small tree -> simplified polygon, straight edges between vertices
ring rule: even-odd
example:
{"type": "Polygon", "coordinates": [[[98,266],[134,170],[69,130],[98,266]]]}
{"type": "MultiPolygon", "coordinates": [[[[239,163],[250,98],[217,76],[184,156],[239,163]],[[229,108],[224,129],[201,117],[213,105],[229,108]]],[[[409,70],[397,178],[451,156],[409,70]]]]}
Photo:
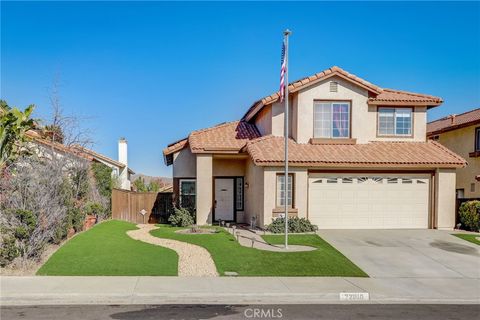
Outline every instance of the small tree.
{"type": "Polygon", "coordinates": [[[145,183],[144,179],[141,177],[140,177],[133,182],[134,186],[137,192],[147,192],[148,190],[148,188],[146,184],[145,183]]]}

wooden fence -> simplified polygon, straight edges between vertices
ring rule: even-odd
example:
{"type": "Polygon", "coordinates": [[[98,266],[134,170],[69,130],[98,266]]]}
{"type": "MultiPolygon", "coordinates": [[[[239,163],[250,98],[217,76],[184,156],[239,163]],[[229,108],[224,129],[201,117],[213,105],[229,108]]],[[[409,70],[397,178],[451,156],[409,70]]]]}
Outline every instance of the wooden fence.
{"type": "Polygon", "coordinates": [[[115,219],[136,223],[167,223],[168,218],[173,211],[173,192],[164,193],[148,192],[143,193],[117,189],[112,189],[112,218],[115,219]],[[142,209],[146,211],[145,217],[141,213],[142,209]]]}

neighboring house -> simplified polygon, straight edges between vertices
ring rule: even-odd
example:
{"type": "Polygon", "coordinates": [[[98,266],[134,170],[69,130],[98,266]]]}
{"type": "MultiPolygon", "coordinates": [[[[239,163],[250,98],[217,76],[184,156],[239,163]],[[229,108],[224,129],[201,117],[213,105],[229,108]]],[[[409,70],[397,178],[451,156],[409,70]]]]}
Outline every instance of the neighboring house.
{"type": "MultiPolygon", "coordinates": [[[[119,160],[117,161],[84,147],[78,146],[67,146],[61,143],[52,141],[45,137],[40,130],[27,130],[27,136],[31,138],[33,142],[42,148],[48,148],[59,154],[76,157],[92,162],[97,162],[105,164],[112,169],[112,177],[117,177],[120,189],[131,190],[131,182],[130,177],[135,173],[128,167],[127,156],[127,141],[123,138],[119,140],[119,160]]],[[[37,153],[42,151],[38,150],[37,153]]]]}
{"type": "Polygon", "coordinates": [[[174,192],[179,206],[186,199],[195,198],[197,224],[208,224],[220,220],[250,223],[255,220],[256,225],[262,227],[284,213],[283,195],[287,188],[290,216],[306,217],[320,228],[363,228],[367,229],[408,228],[428,228],[453,229],[455,221],[455,170],[466,165],[465,160],[440,144],[426,139],[426,117],[428,109],[439,106],[443,102],[440,97],[381,88],[357,77],[337,67],[333,67],[289,85],[290,98],[289,155],[290,174],[286,183],[283,175],[284,153],[284,104],[280,102],[278,92],[253,103],[241,120],[191,132],[187,138],[171,144],[163,151],[166,164],[173,165],[174,192]]]}
{"type": "Polygon", "coordinates": [[[457,198],[480,198],[480,108],[457,115],[451,115],[431,122],[427,124],[427,137],[438,142],[466,159],[468,163],[467,167],[457,169],[456,188],[457,198]]]}

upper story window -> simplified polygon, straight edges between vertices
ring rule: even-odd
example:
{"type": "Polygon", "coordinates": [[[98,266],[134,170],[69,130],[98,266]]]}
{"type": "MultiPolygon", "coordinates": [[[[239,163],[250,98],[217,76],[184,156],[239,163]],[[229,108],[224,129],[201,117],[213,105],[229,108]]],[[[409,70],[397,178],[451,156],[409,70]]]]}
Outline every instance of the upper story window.
{"type": "Polygon", "coordinates": [[[412,108],[378,108],[378,136],[412,136],[412,108]]]}
{"type": "Polygon", "coordinates": [[[475,151],[480,151],[480,127],[477,127],[475,130],[475,151]]]}
{"type": "Polygon", "coordinates": [[[350,138],[350,102],[329,102],[319,101],[314,103],[314,138],[350,138]]]}

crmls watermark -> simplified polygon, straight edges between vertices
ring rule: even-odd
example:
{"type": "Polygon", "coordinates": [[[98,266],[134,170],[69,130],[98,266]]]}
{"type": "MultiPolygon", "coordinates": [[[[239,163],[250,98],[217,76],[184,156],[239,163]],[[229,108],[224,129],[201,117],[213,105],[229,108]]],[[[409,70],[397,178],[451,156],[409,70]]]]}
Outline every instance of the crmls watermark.
{"type": "Polygon", "coordinates": [[[369,300],[369,293],[365,292],[355,293],[342,293],[344,292],[340,293],[340,300],[345,301],[365,301],[369,300]]]}
{"type": "Polygon", "coordinates": [[[283,317],[282,310],[281,308],[248,308],[244,310],[244,315],[246,318],[253,319],[278,319],[283,317]]]}

